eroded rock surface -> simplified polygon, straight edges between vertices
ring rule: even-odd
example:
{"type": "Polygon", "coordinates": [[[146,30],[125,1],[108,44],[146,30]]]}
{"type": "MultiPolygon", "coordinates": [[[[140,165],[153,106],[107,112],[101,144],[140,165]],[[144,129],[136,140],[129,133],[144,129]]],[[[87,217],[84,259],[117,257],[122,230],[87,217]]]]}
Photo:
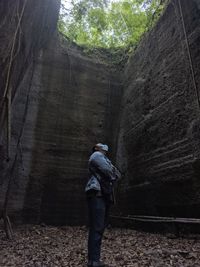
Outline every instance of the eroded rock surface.
{"type": "MultiPolygon", "coordinates": [[[[199,127],[199,121],[200,107],[198,103],[191,72],[191,68],[178,1],[171,1],[164,14],[154,28],[143,40],[135,53],[130,59],[124,72],[124,94],[122,112],[121,125],[118,148],[118,161],[125,173],[124,183],[122,182],[119,196],[122,213],[131,214],[143,214],[190,217],[199,217],[200,194],[199,171],[199,157],[200,147],[199,138],[200,134],[199,127]]],[[[200,11],[197,1],[181,1],[187,36],[189,43],[196,83],[199,91],[200,78],[199,80],[200,52],[199,44],[200,36],[199,26],[200,18],[200,11]]]]}
{"type": "MultiPolygon", "coordinates": [[[[59,1],[47,0],[43,1],[27,1],[20,32],[15,49],[17,53],[12,69],[12,78],[10,82],[13,87],[11,158],[10,162],[6,164],[6,145],[5,132],[1,135],[0,166],[2,184],[0,202],[2,207],[8,179],[7,171],[17,155],[13,175],[14,181],[9,202],[9,214],[27,222],[57,224],[81,224],[85,222],[86,214],[86,204],[84,192],[84,186],[87,179],[87,161],[92,145],[97,142],[106,142],[111,148],[113,159],[117,156],[117,163],[122,171],[123,177],[118,189],[117,213],[199,217],[200,186],[199,181],[200,161],[200,110],[191,74],[191,70],[180,11],[177,0],[172,0],[165,12],[153,30],[148,33],[127,63],[125,70],[121,72],[108,63],[99,61],[98,57],[87,57],[82,49],[64,40],[55,32],[59,6],[59,1]]],[[[182,0],[182,5],[187,37],[189,41],[195,79],[199,90],[200,52],[199,48],[200,32],[199,26],[200,18],[199,4],[197,0],[182,0]]],[[[7,33],[0,46],[1,70],[9,61],[9,57],[4,60],[6,47],[11,41],[17,19],[16,10],[22,10],[24,1],[1,1],[0,6],[2,32],[7,33]],[[11,23],[6,32],[7,21],[11,18],[11,23]]],[[[6,81],[6,71],[0,79],[0,96],[2,96],[6,81]]]]}
{"type": "Polygon", "coordinates": [[[29,220],[37,222],[41,221],[54,224],[78,224],[84,222],[87,213],[85,209],[86,202],[85,198],[84,187],[87,181],[87,162],[93,145],[98,142],[106,142],[110,147],[114,147],[116,142],[118,121],[121,90],[121,86],[118,73],[113,73],[111,66],[100,63],[83,55],[80,49],[73,47],[69,47],[69,44],[61,39],[56,35],[51,42],[47,50],[43,52],[36,63],[32,86],[29,108],[28,124],[24,133],[23,149],[26,154],[24,161],[25,166],[29,166],[26,171],[29,178],[26,192],[24,216],[29,220]],[[29,132],[34,132],[33,143],[30,148],[29,132]],[[37,114],[33,121],[33,114],[37,114]]]}

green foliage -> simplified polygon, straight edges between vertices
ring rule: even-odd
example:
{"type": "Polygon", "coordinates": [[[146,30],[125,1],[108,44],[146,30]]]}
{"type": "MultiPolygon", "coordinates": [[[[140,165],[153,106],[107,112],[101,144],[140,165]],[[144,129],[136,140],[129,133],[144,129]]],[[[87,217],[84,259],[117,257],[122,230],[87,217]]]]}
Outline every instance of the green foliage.
{"type": "Polygon", "coordinates": [[[140,39],[143,33],[153,26],[162,12],[163,4],[161,4],[161,0],[117,0],[113,1],[105,0],[71,0],[71,6],[67,9],[65,5],[62,6],[60,17],[58,25],[59,31],[73,41],[80,45],[91,47],[116,48],[132,46],[136,46],[140,39]]]}

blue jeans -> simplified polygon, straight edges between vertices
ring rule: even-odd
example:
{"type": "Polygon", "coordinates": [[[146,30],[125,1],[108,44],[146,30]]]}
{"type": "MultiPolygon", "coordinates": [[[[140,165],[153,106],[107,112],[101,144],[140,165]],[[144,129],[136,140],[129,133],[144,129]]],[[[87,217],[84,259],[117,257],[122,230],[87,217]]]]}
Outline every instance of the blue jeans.
{"type": "Polygon", "coordinates": [[[88,198],[89,219],[89,225],[88,246],[88,260],[91,261],[100,261],[101,248],[101,244],[104,231],[106,225],[106,221],[108,213],[108,206],[104,198],[102,197],[97,197],[96,196],[88,198]]]}

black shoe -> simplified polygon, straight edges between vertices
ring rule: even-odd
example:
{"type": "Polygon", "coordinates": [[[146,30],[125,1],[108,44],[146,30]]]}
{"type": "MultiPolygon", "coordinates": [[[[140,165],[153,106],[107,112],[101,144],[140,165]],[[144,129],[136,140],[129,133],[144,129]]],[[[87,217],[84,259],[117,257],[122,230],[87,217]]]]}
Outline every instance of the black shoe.
{"type": "Polygon", "coordinates": [[[90,262],[89,262],[87,266],[90,267],[106,267],[106,266],[103,262],[99,261],[98,262],[94,261],[90,262]]]}

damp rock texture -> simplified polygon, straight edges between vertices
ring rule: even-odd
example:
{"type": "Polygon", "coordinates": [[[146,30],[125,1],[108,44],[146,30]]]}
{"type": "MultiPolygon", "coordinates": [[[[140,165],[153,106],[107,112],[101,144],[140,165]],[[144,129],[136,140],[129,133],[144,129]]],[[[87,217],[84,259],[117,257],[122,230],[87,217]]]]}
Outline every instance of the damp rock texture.
{"type": "MultiPolygon", "coordinates": [[[[200,186],[199,182],[200,164],[200,109],[197,97],[200,83],[200,52],[199,48],[200,34],[200,9],[198,0],[181,0],[182,10],[181,14],[178,0],[172,0],[157,24],[143,39],[135,52],[128,61],[123,71],[113,66],[110,61],[102,60],[99,53],[91,57],[81,48],[63,38],[55,31],[59,10],[59,1],[48,0],[40,1],[0,1],[0,19],[3,36],[0,45],[0,68],[3,74],[0,79],[0,96],[2,96],[6,85],[8,67],[10,60],[9,54],[5,54],[6,47],[12,50],[13,32],[14,34],[21,16],[21,21],[15,44],[9,84],[12,88],[12,121],[11,125],[12,137],[10,141],[10,161],[6,163],[6,130],[1,134],[0,153],[1,188],[0,197],[0,210],[2,210],[8,179],[12,176],[12,184],[9,200],[9,215],[21,222],[50,224],[55,225],[79,225],[85,223],[87,214],[84,187],[88,177],[87,168],[87,161],[93,145],[98,142],[105,142],[111,147],[110,154],[117,162],[123,176],[117,191],[117,213],[128,215],[135,214],[200,217],[200,186]],[[187,36],[191,58],[190,62],[185,31],[187,36]],[[197,92],[195,88],[194,79],[196,84],[197,92]]],[[[4,114],[6,111],[4,102],[4,114]]]]}
{"type": "MultiPolygon", "coordinates": [[[[0,247],[1,251],[0,262],[0,266],[9,267],[36,267],[87,267],[87,229],[84,227],[53,227],[29,226],[25,225],[15,230],[15,236],[13,241],[5,240],[4,233],[0,231],[1,242],[0,247]]],[[[106,230],[102,245],[102,260],[111,267],[170,267],[198,267],[200,264],[200,241],[191,237],[189,240],[184,238],[178,239],[170,239],[161,235],[138,232],[133,230],[119,229],[106,230]]]]}
{"type": "Polygon", "coordinates": [[[14,217],[18,217],[20,221],[33,222],[37,223],[42,222],[53,224],[80,224],[85,222],[87,214],[84,188],[88,179],[87,162],[94,144],[100,142],[106,142],[111,148],[113,154],[116,146],[121,89],[120,76],[108,63],[101,61],[98,57],[94,58],[85,56],[82,50],[75,45],[70,46],[69,42],[55,33],[49,42],[48,48],[42,50],[22,82],[17,95],[13,103],[13,109],[18,110],[20,106],[26,111],[25,119],[23,123],[23,112],[16,112],[13,116],[13,130],[18,139],[20,135],[19,126],[23,127],[23,132],[20,138],[19,155],[15,164],[15,169],[9,203],[9,208],[14,217]]]}
{"type": "MultiPolygon", "coordinates": [[[[18,0],[14,1],[10,0],[2,0],[0,3],[0,87],[0,196],[0,210],[2,210],[5,194],[7,187],[8,179],[11,174],[10,170],[13,169],[12,174],[14,179],[17,175],[17,170],[13,164],[15,158],[21,159],[21,147],[20,137],[23,133],[23,128],[26,116],[26,107],[28,104],[28,94],[31,82],[32,72],[34,65],[34,61],[42,48],[46,46],[52,34],[56,29],[56,25],[58,17],[60,1],[54,0],[18,0]],[[8,152],[7,128],[6,124],[8,111],[7,106],[8,91],[11,91],[11,98],[12,106],[9,111],[12,117],[11,128],[11,138],[8,152]],[[22,101],[14,103],[17,97],[22,101]],[[23,92],[20,91],[23,86],[23,92]]],[[[17,201],[12,202],[9,208],[12,212],[15,211],[18,215],[20,211],[16,208],[22,204],[17,201]]],[[[12,193],[13,196],[21,194],[20,198],[23,202],[23,193],[15,190],[19,186],[15,179],[15,186],[12,193]]],[[[23,181],[23,172],[20,175],[23,181]]],[[[24,189],[27,185],[23,183],[24,189]]],[[[23,169],[23,167],[20,163],[20,168],[23,169]]]]}
{"type": "Polygon", "coordinates": [[[50,37],[55,30],[58,17],[59,7],[59,0],[54,1],[52,0],[37,1],[29,0],[18,0],[14,1],[10,0],[5,1],[3,0],[0,4],[0,41],[1,39],[0,48],[0,69],[1,73],[0,80],[0,93],[1,101],[3,96],[5,97],[5,89],[10,86],[12,90],[12,98],[14,98],[16,91],[24,76],[29,66],[38,54],[39,50],[47,44],[50,37]]]}
{"type": "MultiPolygon", "coordinates": [[[[20,66],[24,68],[24,76],[19,80],[20,84],[17,88],[15,97],[12,104],[12,124],[11,161],[7,167],[13,169],[11,191],[9,199],[9,214],[21,222],[43,222],[51,224],[79,224],[85,222],[87,214],[84,187],[88,179],[87,162],[94,144],[100,142],[106,142],[111,148],[111,154],[114,155],[116,147],[121,90],[120,75],[110,63],[103,59],[97,54],[93,58],[85,55],[83,49],[71,44],[60,36],[55,31],[58,12],[58,1],[45,1],[41,2],[23,1],[17,3],[21,6],[13,6],[13,14],[26,3],[21,32],[23,39],[21,46],[24,50],[20,50],[21,56],[19,60],[20,66]],[[29,59],[31,54],[35,54],[34,61],[28,66],[24,61],[26,57],[25,51],[29,59]],[[25,25],[30,28],[30,34],[25,25]],[[26,32],[27,36],[22,35],[26,32]]],[[[2,208],[8,180],[11,175],[5,172],[0,200],[2,208]]],[[[3,7],[9,15],[9,6],[5,4],[3,7]]]]}
{"type": "Polygon", "coordinates": [[[75,46],[72,47],[64,40],[57,35],[51,41],[48,48],[41,54],[36,63],[32,83],[27,123],[25,129],[22,143],[24,154],[24,165],[27,176],[25,177],[27,184],[23,209],[24,211],[25,220],[55,224],[77,224],[84,223],[87,214],[86,209],[86,202],[84,190],[85,185],[88,179],[87,164],[93,145],[98,142],[105,142],[113,148],[116,142],[118,120],[119,105],[121,90],[121,86],[118,74],[113,72],[110,66],[100,62],[96,59],[91,59],[83,55],[82,51],[75,46]],[[30,140],[32,143],[30,148],[30,140]]]}
{"type": "Polygon", "coordinates": [[[161,215],[165,216],[200,217],[199,207],[200,203],[199,161],[200,143],[199,145],[200,127],[199,115],[200,110],[191,69],[192,66],[197,88],[199,95],[200,78],[199,74],[200,58],[200,30],[199,26],[200,18],[200,11],[198,1],[180,1],[182,6],[182,15],[178,1],[174,0],[170,2],[167,8],[157,24],[143,39],[135,53],[129,60],[124,73],[124,91],[117,157],[124,174],[124,178],[119,187],[119,196],[118,200],[121,213],[130,214],[161,215]],[[190,61],[182,19],[183,14],[186,34],[187,35],[192,65],[190,61]]]}

